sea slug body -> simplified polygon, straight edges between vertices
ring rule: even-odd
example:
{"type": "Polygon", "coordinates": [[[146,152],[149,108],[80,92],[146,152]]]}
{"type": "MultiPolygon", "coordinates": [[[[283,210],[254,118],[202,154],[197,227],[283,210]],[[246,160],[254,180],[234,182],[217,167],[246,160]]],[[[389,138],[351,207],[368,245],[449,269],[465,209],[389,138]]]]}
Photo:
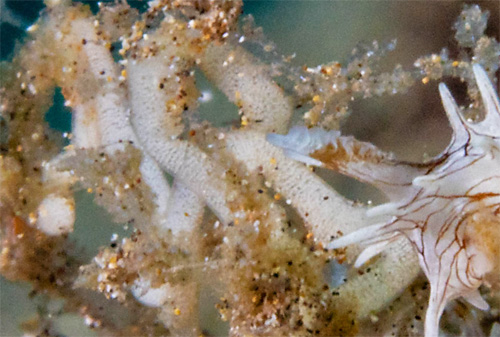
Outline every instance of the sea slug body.
{"type": "Polygon", "coordinates": [[[308,130],[304,127],[295,127],[287,136],[269,135],[267,141],[284,148],[288,156],[309,164],[333,169],[373,185],[385,192],[389,198],[389,202],[370,209],[369,214],[375,224],[333,240],[327,248],[334,249],[357,243],[367,246],[354,265],[358,267],[380,252],[399,235],[405,235],[411,242],[419,256],[420,264],[431,284],[431,293],[425,321],[425,336],[430,337],[437,336],[439,331],[439,319],[447,303],[455,298],[462,297],[480,309],[486,310],[490,307],[478,292],[479,285],[498,282],[500,271],[499,255],[500,237],[500,105],[498,95],[483,68],[476,63],[473,71],[484,106],[484,118],[475,124],[465,119],[445,84],[439,84],[439,90],[453,133],[452,141],[439,156],[424,164],[412,164],[400,162],[376,149],[373,145],[338,135],[338,131],[328,132],[316,128],[308,130]]]}

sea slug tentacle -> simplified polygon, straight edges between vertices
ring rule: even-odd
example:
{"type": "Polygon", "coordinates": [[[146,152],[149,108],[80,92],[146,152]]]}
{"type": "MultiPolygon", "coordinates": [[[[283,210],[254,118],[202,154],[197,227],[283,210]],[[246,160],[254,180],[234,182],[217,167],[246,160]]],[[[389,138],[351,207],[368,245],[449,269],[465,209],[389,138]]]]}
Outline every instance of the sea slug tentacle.
{"type": "Polygon", "coordinates": [[[271,144],[283,148],[287,156],[309,165],[323,167],[334,170],[352,177],[360,181],[368,183],[378,188],[389,197],[396,199],[403,195],[406,195],[413,178],[425,172],[425,168],[420,165],[412,165],[394,160],[393,155],[382,151],[370,143],[359,141],[352,137],[341,136],[340,131],[335,130],[327,131],[317,127],[309,129],[303,126],[292,127],[287,135],[268,134],[267,139],[271,144]]]}

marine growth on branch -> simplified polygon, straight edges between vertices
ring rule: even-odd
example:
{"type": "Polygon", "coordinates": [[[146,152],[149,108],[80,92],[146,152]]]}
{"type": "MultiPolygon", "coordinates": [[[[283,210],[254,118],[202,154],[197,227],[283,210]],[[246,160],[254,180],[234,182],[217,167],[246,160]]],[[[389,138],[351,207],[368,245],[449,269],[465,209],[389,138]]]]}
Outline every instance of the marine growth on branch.
{"type": "Polygon", "coordinates": [[[215,335],[228,326],[230,336],[452,336],[499,336],[500,330],[500,108],[496,76],[500,63],[500,43],[484,34],[489,16],[476,5],[465,6],[454,25],[458,53],[441,52],[416,59],[412,70],[398,65],[386,73],[379,66],[385,54],[395,49],[395,43],[359,45],[345,64],[333,61],[319,66],[294,66],[293,57],[284,57],[247,15],[243,17],[241,1],[153,0],[136,7],[124,0],[99,4],[97,11],[71,0],[45,0],[45,8],[9,61],[1,62],[0,109],[0,272],[7,280],[30,282],[33,296],[47,299],[37,318],[22,325],[26,334],[56,336],[58,313],[71,312],[82,316],[86,325],[102,336],[186,336],[215,335]],[[446,84],[439,83],[439,93],[453,133],[448,147],[434,158],[415,162],[400,160],[372,144],[341,133],[340,126],[350,116],[352,102],[384,95],[403,95],[420,84],[458,79],[464,87],[452,95],[446,84]],[[119,225],[129,228],[130,236],[114,236],[90,262],[83,259],[75,227],[89,225],[76,213],[84,193],[92,194],[94,201],[119,225]],[[320,177],[316,167],[333,170],[376,187],[388,200],[376,206],[348,200],[320,177]],[[199,90],[202,76],[222,92],[238,111],[231,125],[204,119],[199,110],[213,95],[199,90]],[[71,114],[71,131],[63,134],[50,127],[45,114],[54,104],[54,94],[60,91],[71,114]],[[50,313],[50,298],[65,298],[64,311],[50,313]],[[206,318],[209,310],[216,310],[221,320],[215,323],[206,318]],[[463,298],[475,307],[460,303],[463,298]]]}

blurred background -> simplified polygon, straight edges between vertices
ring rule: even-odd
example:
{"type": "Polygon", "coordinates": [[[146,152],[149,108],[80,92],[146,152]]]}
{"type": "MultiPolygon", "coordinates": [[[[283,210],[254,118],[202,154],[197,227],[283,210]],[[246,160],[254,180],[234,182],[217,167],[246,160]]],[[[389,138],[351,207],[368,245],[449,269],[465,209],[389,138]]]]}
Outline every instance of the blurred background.
{"type": "MultiPolygon", "coordinates": [[[[296,54],[292,64],[312,66],[332,61],[347,62],[353,48],[360,42],[397,40],[396,50],[386,56],[381,67],[388,70],[400,63],[406,69],[410,69],[414,61],[420,56],[439,52],[445,46],[453,52],[456,46],[452,27],[464,4],[473,2],[451,1],[285,1],[244,1],[244,15],[253,14],[257,26],[263,27],[266,38],[276,43],[278,52],[285,55],[296,54]]],[[[372,142],[383,149],[394,152],[401,159],[419,161],[437,154],[447,145],[451,132],[441,105],[437,88],[438,83],[431,82],[425,85],[419,82],[406,94],[354,101],[351,107],[353,112],[342,127],[343,134],[351,134],[362,140],[372,142]]],[[[77,191],[77,222],[72,236],[85,250],[85,256],[89,261],[97,252],[99,246],[107,244],[112,234],[127,235],[127,231],[122,226],[110,225],[109,217],[93,204],[91,195],[77,191]]],[[[17,45],[25,35],[25,29],[36,20],[44,6],[42,1],[0,0],[0,60],[10,60],[17,45]]],[[[21,336],[20,323],[35,316],[37,308],[43,304],[39,298],[32,302],[29,297],[29,285],[9,282],[0,277],[0,336],[21,336]]],[[[354,200],[381,200],[381,196],[374,190],[329,172],[320,171],[320,175],[346,196],[354,200]]],[[[84,325],[81,318],[65,313],[57,322],[60,331],[69,336],[95,336],[84,325]]],[[[487,34],[499,39],[500,1],[478,1],[481,8],[490,12],[487,34]]],[[[47,119],[52,126],[62,131],[69,131],[71,117],[67,110],[53,108],[47,114],[47,119]]],[[[234,114],[235,108],[222,97],[216,96],[199,113],[210,115],[211,110],[220,114],[221,109],[229,115],[234,114]]],[[[55,312],[61,307],[61,301],[52,301],[49,308],[55,312]]],[[[217,315],[215,309],[207,312],[207,320],[215,320],[217,315]]],[[[200,89],[212,90],[208,84],[201,81],[200,89]]],[[[128,1],[139,8],[144,6],[144,2],[128,1]]],[[[62,107],[62,97],[57,96],[55,105],[62,107]]],[[[213,330],[213,335],[224,335],[224,330],[213,330]]],[[[95,11],[97,2],[86,1],[95,11]]],[[[452,83],[451,92],[457,84],[452,83]]]]}

